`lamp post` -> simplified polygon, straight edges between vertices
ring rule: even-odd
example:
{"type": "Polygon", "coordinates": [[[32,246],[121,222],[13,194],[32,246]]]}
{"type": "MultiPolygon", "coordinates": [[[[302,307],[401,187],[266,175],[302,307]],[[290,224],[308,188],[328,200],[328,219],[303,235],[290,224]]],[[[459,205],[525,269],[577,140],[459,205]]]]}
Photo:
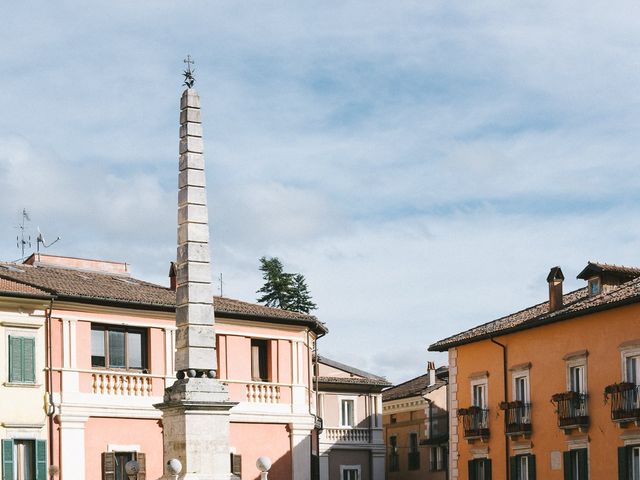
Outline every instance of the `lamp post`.
{"type": "Polygon", "coordinates": [[[182,465],[179,459],[173,458],[167,461],[167,472],[174,477],[174,480],[178,480],[178,475],[181,471],[182,469],[182,465]]]}
{"type": "Polygon", "coordinates": [[[129,479],[130,480],[137,480],[137,477],[140,469],[139,464],[137,461],[133,460],[128,462],[125,465],[125,471],[129,479]]]}
{"type": "Polygon", "coordinates": [[[256,467],[260,470],[260,480],[268,480],[268,471],[272,465],[270,458],[265,456],[262,456],[257,459],[256,463],[256,467]]]}

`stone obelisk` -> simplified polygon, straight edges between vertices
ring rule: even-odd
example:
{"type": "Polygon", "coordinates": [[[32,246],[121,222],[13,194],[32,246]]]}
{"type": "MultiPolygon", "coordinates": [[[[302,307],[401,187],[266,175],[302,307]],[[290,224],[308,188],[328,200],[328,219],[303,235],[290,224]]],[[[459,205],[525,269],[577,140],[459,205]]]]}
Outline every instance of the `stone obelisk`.
{"type": "Polygon", "coordinates": [[[178,202],[178,238],[176,270],[176,323],[177,327],[175,361],[178,380],[166,389],[163,403],[156,405],[163,415],[165,465],[170,458],[177,458],[183,463],[180,480],[228,480],[233,477],[230,473],[229,440],[229,410],[236,404],[230,402],[227,387],[216,379],[216,339],[210,263],[208,213],[207,209],[200,100],[195,89],[190,57],[188,57],[184,91],[180,103],[179,185],[178,202]]]}

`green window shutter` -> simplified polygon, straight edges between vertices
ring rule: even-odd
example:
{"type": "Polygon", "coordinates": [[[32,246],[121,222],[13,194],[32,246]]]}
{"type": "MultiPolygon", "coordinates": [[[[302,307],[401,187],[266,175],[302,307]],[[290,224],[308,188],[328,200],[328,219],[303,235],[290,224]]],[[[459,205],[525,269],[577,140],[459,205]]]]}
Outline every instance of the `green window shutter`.
{"type": "Polygon", "coordinates": [[[23,382],[22,350],[23,340],[21,337],[9,336],[9,382],[13,382],[18,383],[23,382]]]}
{"type": "Polygon", "coordinates": [[[13,440],[9,439],[3,439],[2,442],[2,480],[13,480],[13,440]]]}
{"type": "Polygon", "coordinates": [[[618,447],[618,480],[628,480],[628,451],[627,447],[618,447]]]}
{"type": "Polygon", "coordinates": [[[476,480],[477,478],[476,465],[476,460],[469,460],[468,463],[468,476],[469,480],[476,480]]]}
{"type": "Polygon", "coordinates": [[[509,459],[509,478],[513,480],[517,480],[518,478],[518,457],[516,456],[511,456],[509,459]]]}
{"type": "Polygon", "coordinates": [[[22,338],[23,343],[23,347],[22,351],[23,355],[22,367],[23,373],[23,382],[35,383],[35,338],[26,338],[22,338]]]}
{"type": "Polygon", "coordinates": [[[137,480],[146,480],[146,455],[143,453],[137,453],[136,455],[136,459],[139,465],[139,472],[137,478],[137,480]]]}
{"type": "Polygon", "coordinates": [[[529,455],[528,464],[528,470],[529,480],[535,480],[536,478],[536,472],[535,455],[529,455]]]}
{"type": "Polygon", "coordinates": [[[46,440],[35,440],[35,450],[36,472],[36,480],[47,480],[47,459],[46,440]]]}
{"type": "Polygon", "coordinates": [[[588,480],[588,451],[585,447],[584,449],[580,449],[576,451],[578,458],[578,465],[580,480],[588,480]]]}
{"type": "Polygon", "coordinates": [[[485,461],[484,459],[485,469],[485,475],[487,480],[491,480],[492,476],[492,464],[490,459],[486,459],[485,461]]]}
{"type": "Polygon", "coordinates": [[[102,455],[102,480],[116,480],[116,462],[115,453],[111,452],[103,452],[102,455]]]}
{"type": "Polygon", "coordinates": [[[564,480],[574,480],[572,474],[571,455],[571,451],[567,451],[563,452],[563,460],[564,480]]]}

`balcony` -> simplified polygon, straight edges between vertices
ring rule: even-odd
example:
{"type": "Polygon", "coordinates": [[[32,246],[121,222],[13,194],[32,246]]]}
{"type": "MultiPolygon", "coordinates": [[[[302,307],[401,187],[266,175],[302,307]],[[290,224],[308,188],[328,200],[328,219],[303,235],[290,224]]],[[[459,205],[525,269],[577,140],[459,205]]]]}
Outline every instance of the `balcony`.
{"type": "Polygon", "coordinates": [[[623,382],[610,385],[605,388],[605,403],[611,401],[611,417],[614,422],[621,424],[632,422],[640,423],[640,387],[630,382],[623,382]]]}
{"type": "Polygon", "coordinates": [[[573,429],[578,429],[582,431],[586,430],[589,425],[589,418],[587,410],[587,394],[571,391],[554,394],[550,400],[556,405],[556,410],[558,421],[558,426],[567,433],[573,429]]]}
{"type": "Polygon", "coordinates": [[[321,434],[321,441],[325,441],[333,443],[350,443],[355,444],[370,443],[370,433],[368,428],[325,428],[321,434]]]}
{"type": "Polygon", "coordinates": [[[484,441],[489,438],[490,434],[488,422],[489,414],[489,410],[474,406],[458,410],[458,416],[462,418],[462,422],[464,430],[464,437],[468,440],[472,440],[479,439],[484,441]]]}
{"type": "Polygon", "coordinates": [[[91,392],[95,394],[99,394],[125,396],[151,396],[153,392],[152,377],[146,374],[107,372],[95,372],[91,374],[91,392]]]}
{"type": "Polygon", "coordinates": [[[500,405],[500,409],[504,411],[506,416],[506,434],[512,436],[522,435],[526,436],[530,435],[532,429],[531,420],[531,404],[520,401],[513,401],[511,402],[502,402],[500,405]]]}

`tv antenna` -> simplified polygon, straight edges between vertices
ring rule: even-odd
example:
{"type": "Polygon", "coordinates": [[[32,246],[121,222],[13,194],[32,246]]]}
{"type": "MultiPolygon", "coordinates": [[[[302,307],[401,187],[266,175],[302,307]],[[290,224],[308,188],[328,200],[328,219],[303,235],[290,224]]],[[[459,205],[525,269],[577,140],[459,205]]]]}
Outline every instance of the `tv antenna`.
{"type": "Polygon", "coordinates": [[[21,223],[16,228],[20,229],[20,234],[16,237],[17,247],[19,249],[21,249],[21,262],[25,257],[25,246],[31,247],[31,239],[30,235],[26,235],[25,230],[25,221],[31,221],[28,213],[24,207],[22,213],[22,219],[21,223]]]}
{"type": "Polygon", "coordinates": [[[40,244],[42,244],[44,248],[48,248],[57,242],[62,238],[58,236],[54,241],[48,244],[45,241],[44,236],[40,230],[39,226],[37,229],[38,230],[37,243],[37,254],[39,257],[40,249],[40,244]]]}
{"type": "Polygon", "coordinates": [[[220,297],[223,297],[223,276],[222,271],[219,276],[219,285],[220,297]]]}

